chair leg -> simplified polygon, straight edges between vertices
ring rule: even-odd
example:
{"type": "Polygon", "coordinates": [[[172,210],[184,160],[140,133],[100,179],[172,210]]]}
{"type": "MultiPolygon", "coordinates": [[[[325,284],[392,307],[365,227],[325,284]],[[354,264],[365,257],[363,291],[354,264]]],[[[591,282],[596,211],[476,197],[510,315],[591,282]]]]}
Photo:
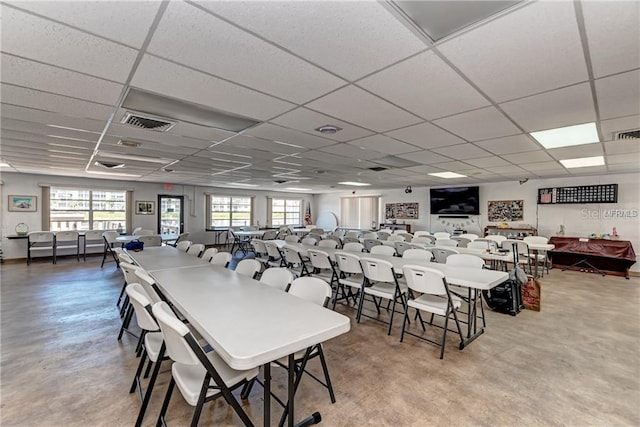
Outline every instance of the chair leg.
{"type": "Polygon", "coordinates": [[[211,379],[211,376],[207,373],[204,378],[199,397],[195,409],[191,423],[191,427],[197,427],[197,426],[201,413],[205,400],[211,379]]]}
{"type": "Polygon", "coordinates": [[[165,352],[165,346],[164,342],[163,342],[151,377],[147,386],[147,388],[136,422],[135,427],[140,427],[144,418],[145,413],[149,403],[153,388],[155,384],[165,352]]]}
{"type": "MultiPolygon", "coordinates": [[[[408,318],[408,310],[406,310],[403,317],[403,322],[401,332],[400,342],[403,342],[403,340],[405,332],[406,325],[408,318]]],[[[416,311],[417,313],[417,310],[416,311]]],[[[424,329],[424,326],[423,327],[424,329]]]]}
{"type": "Polygon", "coordinates": [[[392,309],[390,317],[387,335],[390,335],[391,333],[394,315],[395,314],[396,298],[398,297],[394,297],[392,305],[392,309]]]}
{"type": "Polygon", "coordinates": [[[321,344],[317,346],[318,350],[321,364],[323,371],[325,377],[326,385],[328,389],[330,397],[332,403],[336,402],[334,391],[331,382],[328,369],[324,355],[321,344]]]}
{"type": "Polygon", "coordinates": [[[166,393],[156,425],[156,427],[161,427],[166,425],[164,418],[170,401],[173,389],[175,385],[175,381],[172,375],[171,380],[166,393]]]}
{"type": "Polygon", "coordinates": [[[357,323],[360,323],[363,305],[364,297],[364,284],[363,284],[360,290],[359,295],[358,307],[356,319],[357,319],[357,323]]]}
{"type": "Polygon", "coordinates": [[[123,322],[118,335],[118,340],[121,340],[123,334],[125,330],[129,325],[131,318],[133,314],[133,309],[131,305],[128,305],[126,313],[123,322]]]}
{"type": "Polygon", "coordinates": [[[446,342],[447,326],[448,328],[449,313],[446,314],[445,321],[443,330],[443,334],[442,341],[440,355],[440,359],[443,359],[444,351],[446,342]]]}
{"type": "Polygon", "coordinates": [[[147,353],[145,348],[139,362],[129,393],[134,393],[138,387],[140,390],[140,395],[142,395],[142,389],[140,380],[140,376],[147,358],[147,353]]]}

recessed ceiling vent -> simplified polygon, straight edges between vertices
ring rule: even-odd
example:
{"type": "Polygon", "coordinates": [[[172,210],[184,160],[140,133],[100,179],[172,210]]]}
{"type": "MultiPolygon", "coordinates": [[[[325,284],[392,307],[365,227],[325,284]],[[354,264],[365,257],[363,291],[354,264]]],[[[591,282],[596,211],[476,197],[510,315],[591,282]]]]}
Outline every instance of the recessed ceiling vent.
{"type": "Polygon", "coordinates": [[[287,180],[274,180],[275,183],[282,184],[288,182],[287,180]]]}
{"type": "Polygon", "coordinates": [[[126,165],[123,163],[117,163],[101,161],[96,161],[93,165],[98,166],[108,169],[116,169],[124,167],[126,165]]]}
{"type": "Polygon", "coordinates": [[[139,128],[161,132],[165,132],[171,129],[176,123],[166,120],[157,117],[145,116],[138,113],[126,112],[121,122],[122,123],[139,128]]]}
{"type": "Polygon", "coordinates": [[[385,167],[379,166],[377,167],[373,167],[369,168],[370,170],[378,172],[381,171],[388,169],[385,167]]]}
{"type": "Polygon", "coordinates": [[[617,132],[615,136],[615,140],[625,140],[636,139],[640,139],[640,129],[635,129],[637,130],[633,130],[621,132],[617,132]]]}

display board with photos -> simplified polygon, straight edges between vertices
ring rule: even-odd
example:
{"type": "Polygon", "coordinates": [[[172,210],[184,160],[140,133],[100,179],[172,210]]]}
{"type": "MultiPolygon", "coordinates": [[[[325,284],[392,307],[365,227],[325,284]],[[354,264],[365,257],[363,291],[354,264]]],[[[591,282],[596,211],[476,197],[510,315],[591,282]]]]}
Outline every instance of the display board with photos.
{"type": "Polygon", "coordinates": [[[592,185],[564,187],[542,188],[538,189],[538,204],[574,204],[597,203],[617,203],[618,191],[618,184],[605,184],[603,185],[592,185]]]}
{"type": "Polygon", "coordinates": [[[419,219],[419,203],[415,202],[413,203],[387,203],[385,206],[385,219],[419,219]]]}

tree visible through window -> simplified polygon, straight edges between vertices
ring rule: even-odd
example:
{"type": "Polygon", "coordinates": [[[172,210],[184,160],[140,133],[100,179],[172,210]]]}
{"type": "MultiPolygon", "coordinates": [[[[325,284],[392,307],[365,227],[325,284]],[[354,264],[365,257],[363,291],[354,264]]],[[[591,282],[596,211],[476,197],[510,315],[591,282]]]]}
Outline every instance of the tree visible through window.
{"type": "Polygon", "coordinates": [[[126,191],[80,189],[51,187],[50,194],[50,231],[75,230],[108,230],[125,229],[127,208],[126,197],[126,191]]]}
{"type": "Polygon", "coordinates": [[[298,199],[279,199],[275,198],[271,200],[271,226],[288,225],[298,225],[302,224],[302,219],[301,215],[302,209],[302,200],[298,199]]]}
{"type": "Polygon", "coordinates": [[[252,221],[252,198],[239,196],[218,196],[212,195],[210,199],[211,201],[211,214],[210,227],[226,227],[233,226],[235,227],[251,225],[252,221]]]}

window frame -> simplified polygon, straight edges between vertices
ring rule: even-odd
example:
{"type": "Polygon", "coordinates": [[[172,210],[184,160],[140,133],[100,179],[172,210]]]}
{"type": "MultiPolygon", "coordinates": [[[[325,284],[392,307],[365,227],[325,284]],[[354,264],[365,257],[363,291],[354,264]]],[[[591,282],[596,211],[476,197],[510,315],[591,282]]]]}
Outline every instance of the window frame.
{"type": "Polygon", "coordinates": [[[46,218],[48,229],[52,231],[62,231],[117,230],[123,231],[127,229],[128,219],[130,215],[131,205],[130,200],[129,191],[124,189],[94,188],[80,187],[68,185],[53,185],[48,188],[47,202],[48,206],[46,218]],[[87,216],[87,220],[82,219],[76,222],[87,223],[88,228],[78,227],[70,228],[56,227],[52,226],[57,223],[59,225],[65,222],[69,223],[74,221],[63,221],[57,220],[52,216],[58,212],[77,212],[87,216]],[[107,222],[111,220],[97,219],[95,213],[101,213],[108,212],[122,214],[122,219],[115,219],[119,226],[111,228],[95,228],[96,222],[107,222]],[[77,201],[87,203],[87,208],[83,209],[57,208],[54,208],[54,203],[59,202],[77,201]],[[54,196],[57,191],[65,192],[88,192],[88,198],[61,198],[54,196]],[[124,210],[97,209],[94,205],[103,202],[124,203],[124,210]],[[100,192],[109,193],[122,193],[122,200],[111,200],[98,198],[94,197],[94,193],[100,192]]]}
{"type": "MultiPolygon", "coordinates": [[[[253,224],[254,220],[255,198],[254,196],[235,194],[225,194],[206,194],[207,197],[206,202],[206,229],[225,228],[249,226],[253,224]],[[233,225],[234,218],[233,217],[234,210],[233,209],[234,204],[233,201],[234,198],[239,199],[249,199],[249,218],[248,223],[240,225],[233,225]],[[225,225],[213,224],[214,218],[213,204],[216,198],[229,198],[228,211],[229,216],[228,220],[228,224],[225,225]]],[[[244,206],[247,204],[238,204],[235,206],[244,206]]],[[[216,211],[216,213],[223,212],[221,211],[216,211]]]]}
{"type": "Polygon", "coordinates": [[[304,199],[300,198],[274,197],[269,197],[268,206],[268,222],[272,227],[276,226],[285,225],[302,225],[304,221],[304,199]],[[276,224],[274,221],[274,212],[275,212],[273,207],[276,200],[280,200],[284,201],[284,220],[284,224],[276,224]],[[299,203],[297,215],[298,217],[297,222],[292,222],[287,219],[287,202],[295,202],[299,203]]]}

